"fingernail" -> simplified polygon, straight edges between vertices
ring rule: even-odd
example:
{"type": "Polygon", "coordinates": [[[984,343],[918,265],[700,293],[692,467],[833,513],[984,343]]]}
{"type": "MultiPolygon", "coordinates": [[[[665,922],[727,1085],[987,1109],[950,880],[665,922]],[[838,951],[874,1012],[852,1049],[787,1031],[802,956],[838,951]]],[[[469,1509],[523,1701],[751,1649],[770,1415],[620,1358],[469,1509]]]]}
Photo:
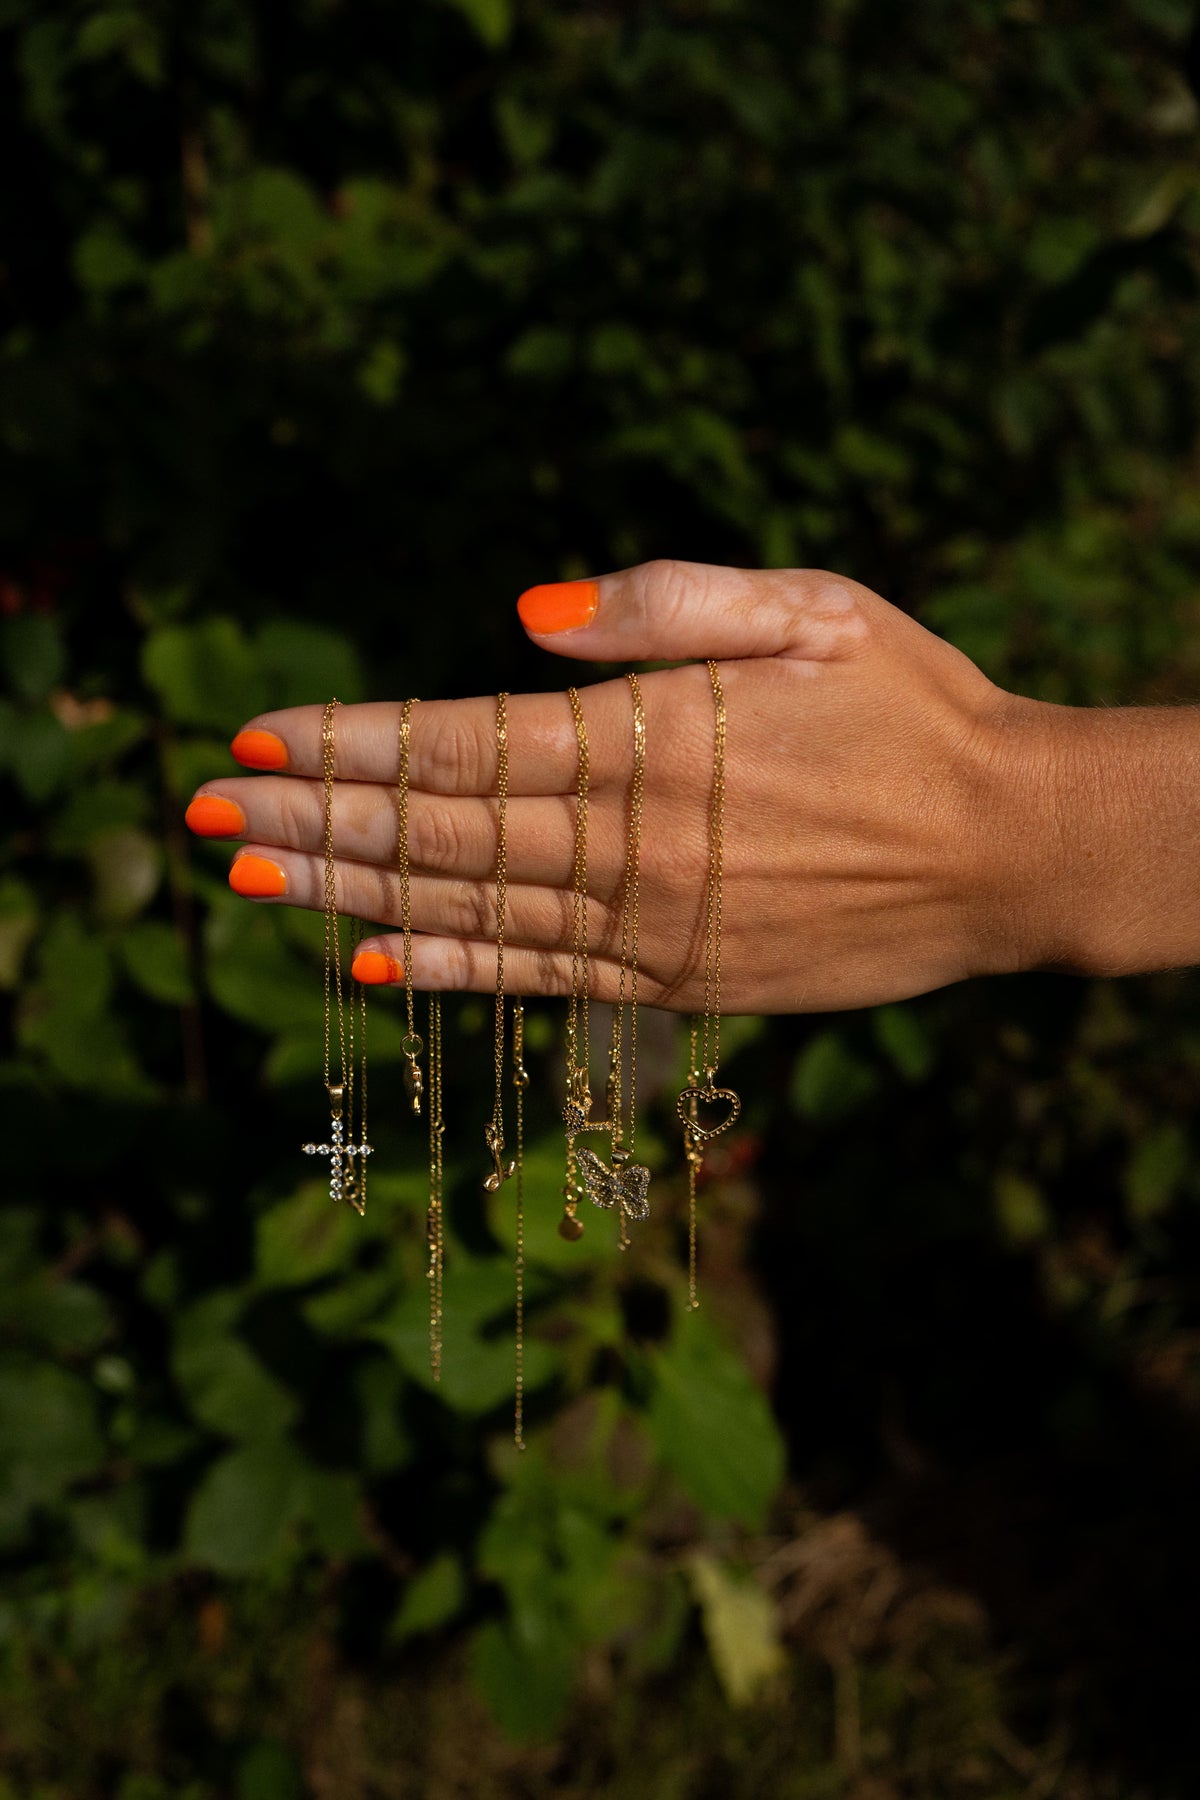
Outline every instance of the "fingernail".
{"type": "Polygon", "coordinates": [[[190,803],[185,814],[185,823],[192,832],[205,837],[235,837],[244,834],[246,821],[242,809],[234,802],[218,795],[198,795],[190,803]]]}
{"type": "Polygon", "coordinates": [[[590,623],[595,614],[598,602],[598,586],[594,579],[537,585],[526,590],[517,602],[519,616],[526,629],[537,635],[552,634],[582,627],[590,623]]]}
{"type": "Polygon", "coordinates": [[[374,985],[402,981],[404,972],[401,962],[391,955],[375,950],[361,950],[354,958],[351,969],[352,977],[363,984],[374,985]]]}
{"type": "Polygon", "coordinates": [[[286,892],[287,882],[285,871],[276,863],[258,855],[246,853],[235,858],[229,872],[229,884],[234,891],[245,897],[257,898],[278,897],[286,892]]]}
{"type": "Polygon", "coordinates": [[[252,728],[240,731],[231,742],[230,750],[235,759],[245,766],[260,770],[280,770],[288,765],[288,752],[283,740],[271,731],[252,728]]]}

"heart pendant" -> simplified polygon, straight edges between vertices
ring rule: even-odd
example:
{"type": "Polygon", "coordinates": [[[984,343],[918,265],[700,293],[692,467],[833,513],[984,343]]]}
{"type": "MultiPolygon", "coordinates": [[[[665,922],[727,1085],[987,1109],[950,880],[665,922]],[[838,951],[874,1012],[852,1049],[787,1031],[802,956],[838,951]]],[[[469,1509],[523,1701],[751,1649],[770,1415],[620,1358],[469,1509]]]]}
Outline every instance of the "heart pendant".
{"type": "Polygon", "coordinates": [[[680,1093],[677,1103],[677,1113],[687,1131],[695,1141],[703,1143],[715,1138],[731,1127],[740,1115],[741,1103],[739,1096],[731,1089],[712,1086],[688,1086],[680,1093]],[[700,1106],[715,1106],[719,1109],[723,1105],[726,1109],[723,1117],[717,1112],[709,1123],[702,1122],[699,1111],[700,1106]]]}

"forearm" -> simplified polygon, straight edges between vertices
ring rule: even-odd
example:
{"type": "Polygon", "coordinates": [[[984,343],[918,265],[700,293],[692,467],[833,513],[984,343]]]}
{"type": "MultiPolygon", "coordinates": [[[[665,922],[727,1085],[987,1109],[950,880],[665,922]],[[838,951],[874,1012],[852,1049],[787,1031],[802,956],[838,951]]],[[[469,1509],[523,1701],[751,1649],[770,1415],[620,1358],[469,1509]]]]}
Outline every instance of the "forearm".
{"type": "Polygon", "coordinates": [[[1014,738],[1020,740],[1017,814],[1010,820],[1022,915],[1027,927],[1026,967],[1060,967],[1091,976],[1121,975],[1200,964],[1200,708],[1070,708],[1022,700],[1013,714],[1014,738]]]}

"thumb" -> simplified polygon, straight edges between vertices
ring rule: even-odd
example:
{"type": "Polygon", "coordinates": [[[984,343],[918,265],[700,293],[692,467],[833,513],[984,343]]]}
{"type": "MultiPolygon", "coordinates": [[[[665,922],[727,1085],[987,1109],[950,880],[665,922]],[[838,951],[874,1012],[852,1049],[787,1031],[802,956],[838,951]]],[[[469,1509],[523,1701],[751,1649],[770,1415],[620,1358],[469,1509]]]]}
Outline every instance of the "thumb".
{"type": "Polygon", "coordinates": [[[601,661],[745,658],[777,656],[824,660],[847,655],[864,641],[868,633],[867,607],[882,604],[869,590],[846,578],[823,570],[747,570],[661,559],[593,579],[534,586],[520,596],[517,612],[528,635],[549,651],[572,658],[601,661]]]}

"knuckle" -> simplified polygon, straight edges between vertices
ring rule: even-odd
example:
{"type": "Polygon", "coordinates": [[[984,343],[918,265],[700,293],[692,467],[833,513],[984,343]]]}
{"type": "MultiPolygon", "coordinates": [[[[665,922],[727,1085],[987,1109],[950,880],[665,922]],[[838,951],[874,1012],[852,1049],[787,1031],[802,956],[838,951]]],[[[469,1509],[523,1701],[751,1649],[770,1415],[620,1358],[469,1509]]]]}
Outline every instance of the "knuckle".
{"type": "Polygon", "coordinates": [[[538,993],[554,997],[568,994],[570,986],[569,973],[559,955],[549,949],[540,949],[532,952],[534,960],[534,978],[538,993]]]}
{"type": "Polygon", "coordinates": [[[453,884],[448,894],[447,907],[447,928],[456,935],[473,938],[486,938],[495,928],[495,901],[486,884],[470,881],[461,881],[453,884]]]}
{"type": "Polygon", "coordinates": [[[423,749],[422,761],[429,784],[436,791],[462,793],[480,792],[487,763],[487,748],[479,721],[466,716],[452,718],[437,727],[423,749]]]}
{"type": "Polygon", "coordinates": [[[642,566],[639,597],[643,611],[647,616],[652,615],[657,622],[672,622],[683,612],[694,594],[696,573],[695,565],[675,559],[659,558],[642,566]]]}
{"type": "Polygon", "coordinates": [[[279,795],[279,816],[282,841],[287,847],[295,849],[311,847],[310,836],[314,823],[311,794],[303,783],[288,781],[282,785],[279,795]]]}
{"type": "Polygon", "coordinates": [[[452,870],[459,865],[461,853],[460,833],[454,815],[449,808],[433,805],[410,814],[410,828],[416,860],[425,868],[435,873],[452,870]]]}

